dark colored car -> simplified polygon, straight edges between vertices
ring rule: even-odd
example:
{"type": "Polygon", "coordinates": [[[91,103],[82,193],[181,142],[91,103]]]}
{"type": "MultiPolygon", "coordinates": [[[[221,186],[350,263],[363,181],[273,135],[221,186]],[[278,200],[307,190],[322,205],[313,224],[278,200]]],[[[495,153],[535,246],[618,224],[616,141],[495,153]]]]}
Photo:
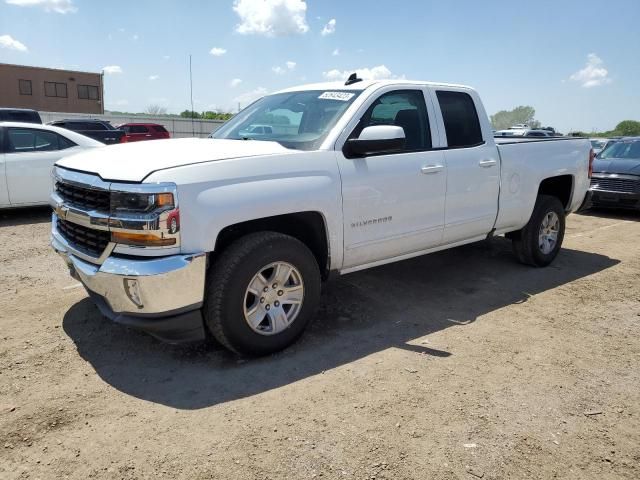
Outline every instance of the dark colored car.
{"type": "Polygon", "coordinates": [[[125,134],[124,130],[114,128],[108,121],[89,119],[66,119],[51,122],[48,124],[55,126],[68,129],[84,135],[106,144],[112,144],[121,143],[125,134]]]}
{"type": "Polygon", "coordinates": [[[609,143],[597,156],[593,163],[593,173],[591,181],[591,202],[592,206],[640,209],[640,137],[629,137],[615,140],[609,143]]]}
{"type": "Polygon", "coordinates": [[[21,122],[25,123],[29,123],[42,124],[41,118],[38,112],[34,110],[30,109],[6,108],[0,108],[0,121],[21,122]]]}
{"type": "Polygon", "coordinates": [[[117,126],[118,129],[124,130],[125,136],[122,141],[125,142],[130,142],[161,139],[167,139],[171,136],[164,126],[152,123],[127,123],[117,126]]]}

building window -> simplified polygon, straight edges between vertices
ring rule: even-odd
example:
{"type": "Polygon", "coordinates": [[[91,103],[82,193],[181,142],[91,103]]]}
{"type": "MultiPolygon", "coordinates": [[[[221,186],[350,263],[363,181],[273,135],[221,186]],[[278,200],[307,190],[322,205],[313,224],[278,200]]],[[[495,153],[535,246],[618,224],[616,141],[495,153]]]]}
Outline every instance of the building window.
{"type": "Polygon", "coordinates": [[[98,86],[86,85],[78,85],[78,98],[80,99],[99,100],[98,86]]]}
{"type": "Polygon", "coordinates": [[[48,82],[44,82],[45,90],[45,96],[50,97],[56,97],[67,98],[67,84],[65,83],[48,82]]]}
{"type": "Polygon", "coordinates": [[[26,80],[20,79],[19,82],[19,91],[20,95],[32,95],[32,85],[31,80],[26,80]]]}

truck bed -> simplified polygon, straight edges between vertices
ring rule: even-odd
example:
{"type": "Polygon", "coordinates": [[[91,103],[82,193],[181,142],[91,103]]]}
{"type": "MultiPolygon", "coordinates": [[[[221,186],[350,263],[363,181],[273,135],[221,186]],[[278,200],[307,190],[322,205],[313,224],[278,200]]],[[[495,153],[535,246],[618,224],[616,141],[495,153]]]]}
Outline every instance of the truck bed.
{"type": "Polygon", "coordinates": [[[501,160],[499,206],[495,227],[496,234],[521,229],[527,222],[536,200],[539,186],[545,178],[565,176],[566,181],[572,181],[572,195],[566,206],[567,213],[575,211],[579,208],[589,187],[588,171],[590,146],[588,139],[573,137],[531,138],[494,138],[501,160]]]}

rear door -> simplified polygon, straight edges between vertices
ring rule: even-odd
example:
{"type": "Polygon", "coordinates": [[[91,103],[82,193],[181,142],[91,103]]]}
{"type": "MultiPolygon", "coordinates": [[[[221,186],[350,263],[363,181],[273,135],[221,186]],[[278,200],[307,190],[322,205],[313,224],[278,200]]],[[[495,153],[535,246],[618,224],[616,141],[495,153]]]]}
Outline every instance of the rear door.
{"type": "Polygon", "coordinates": [[[431,95],[437,107],[437,118],[447,166],[446,206],[445,210],[444,243],[449,244],[478,237],[487,234],[492,230],[497,216],[500,175],[500,169],[498,153],[492,138],[484,110],[477,94],[470,89],[445,88],[431,87],[431,95]],[[483,117],[485,128],[481,128],[483,117]]]}
{"type": "Polygon", "coordinates": [[[6,138],[5,142],[6,150],[4,156],[7,188],[10,204],[14,205],[40,203],[47,203],[52,190],[52,180],[51,173],[54,163],[63,156],[71,152],[76,145],[64,137],[54,132],[32,128],[20,128],[8,127],[5,132],[6,138]]]}

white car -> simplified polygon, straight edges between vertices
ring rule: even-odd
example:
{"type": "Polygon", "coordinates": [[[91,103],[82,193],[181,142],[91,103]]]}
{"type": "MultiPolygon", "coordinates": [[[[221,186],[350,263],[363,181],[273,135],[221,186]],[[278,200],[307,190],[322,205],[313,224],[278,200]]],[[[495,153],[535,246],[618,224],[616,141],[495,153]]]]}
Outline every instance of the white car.
{"type": "Polygon", "coordinates": [[[31,123],[9,122],[0,122],[0,208],[47,205],[53,188],[52,177],[52,169],[55,162],[64,157],[91,148],[104,146],[103,144],[82,135],[60,128],[31,123]]]}
{"type": "MultiPolygon", "coordinates": [[[[478,93],[466,86],[401,80],[363,81],[352,77],[345,83],[325,83],[287,89],[260,99],[229,120],[208,139],[176,139],[109,146],[59,161],[54,173],[58,180],[53,200],[52,244],[106,316],[118,323],[141,329],[172,343],[206,338],[210,334],[231,350],[250,355],[269,354],[294,342],[308,325],[319,302],[323,279],[502,235],[509,237],[521,262],[542,268],[552,262],[562,247],[566,215],[582,206],[589,186],[591,146],[585,138],[552,139],[512,138],[495,139],[478,93]],[[288,127],[246,142],[240,132],[271,117],[288,127]]],[[[399,308],[412,300],[398,297],[399,308]]]]}

